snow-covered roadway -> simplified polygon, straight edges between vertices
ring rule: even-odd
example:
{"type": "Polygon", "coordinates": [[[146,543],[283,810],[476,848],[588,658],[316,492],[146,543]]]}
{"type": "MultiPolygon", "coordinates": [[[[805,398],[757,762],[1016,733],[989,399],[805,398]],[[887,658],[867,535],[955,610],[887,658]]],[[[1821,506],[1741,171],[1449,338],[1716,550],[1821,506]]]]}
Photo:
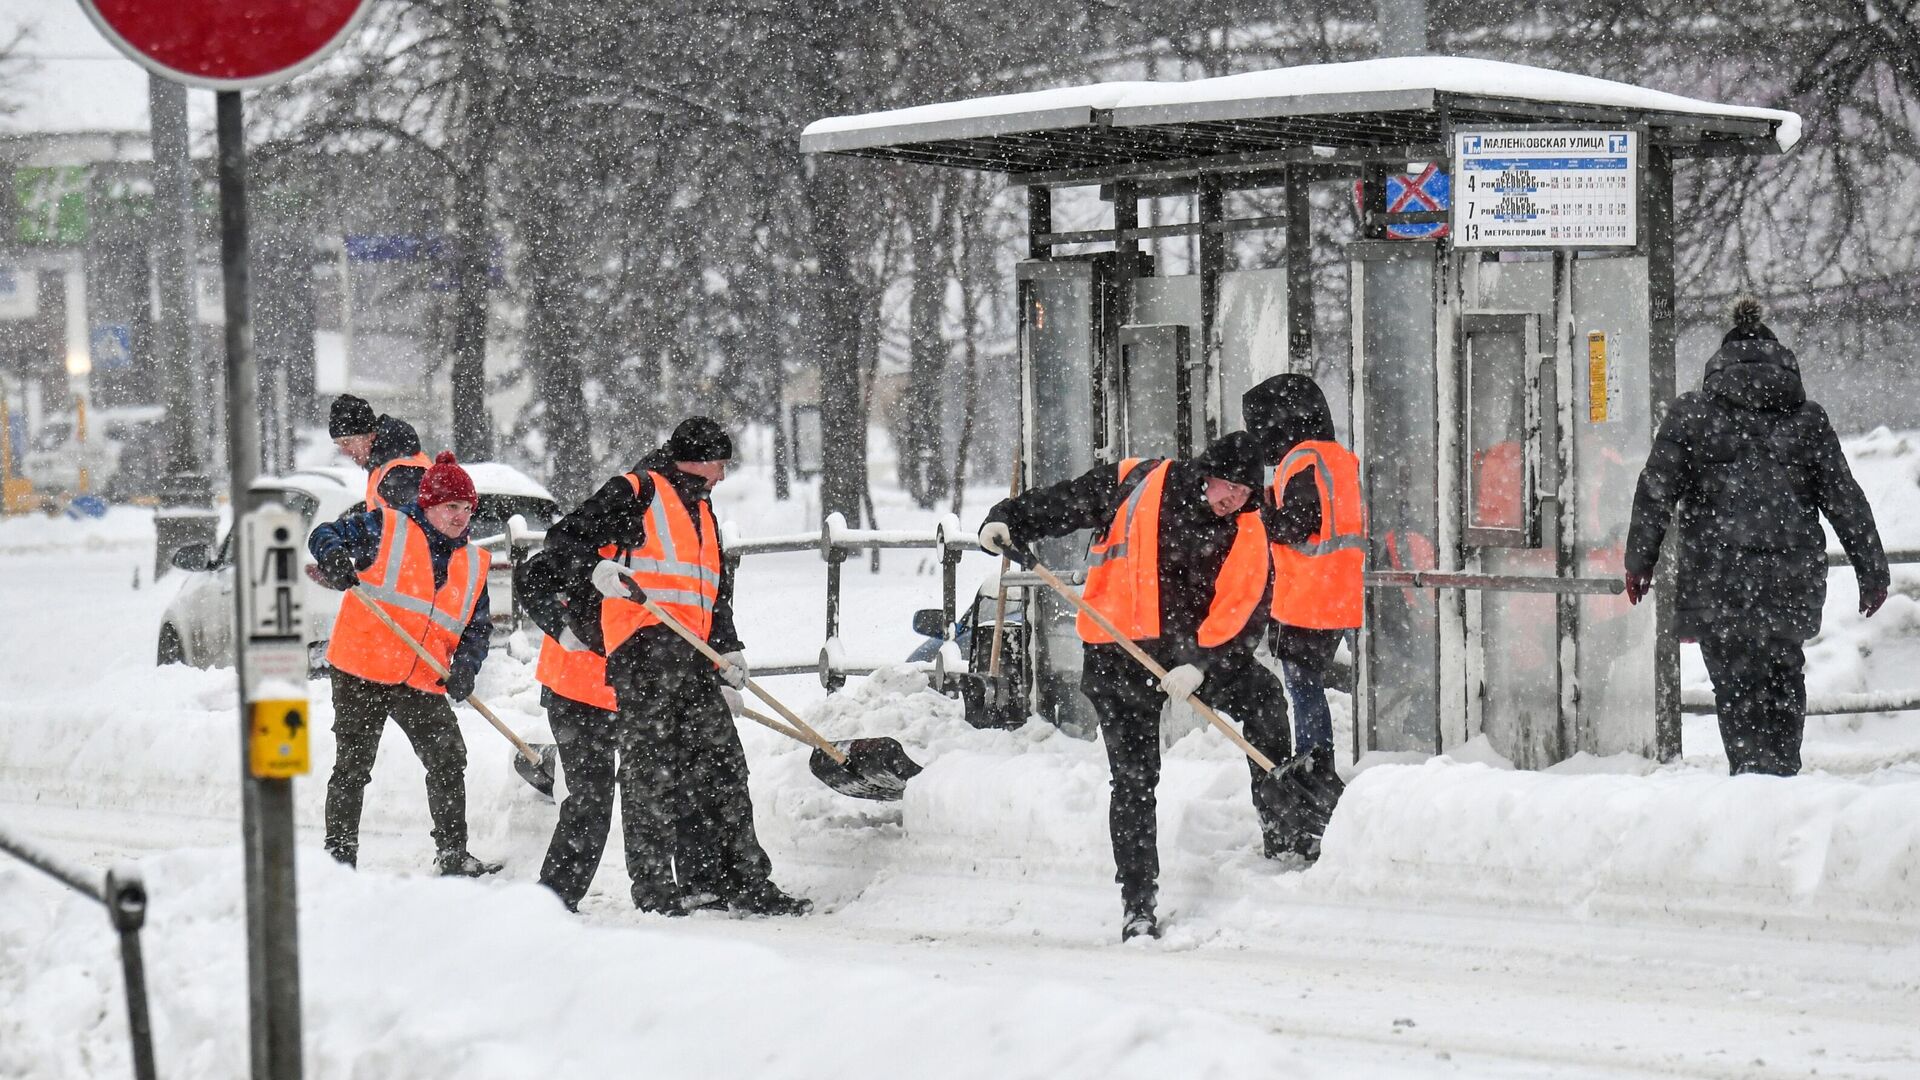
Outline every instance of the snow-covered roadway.
{"type": "MultiPolygon", "coordinates": [[[[898,733],[928,767],[899,805],[853,803],[813,782],[798,748],[746,727],[760,829],[782,884],[822,903],[808,920],[644,917],[627,906],[616,838],[580,918],[567,916],[533,881],[554,814],[511,775],[505,745],[477,719],[466,724],[474,850],[509,865],[482,884],[431,879],[419,766],[391,732],[370,792],[360,875],[336,869],[318,853],[319,804],[331,755],[326,686],[314,684],[316,774],[298,783],[309,1075],[362,1077],[733,1076],[1920,1076],[1920,724],[1896,716],[1816,723],[1808,759],[1830,775],[1727,781],[1708,725],[1688,725],[1688,763],[1647,774],[1647,763],[1590,760],[1548,775],[1466,763],[1368,769],[1355,780],[1320,867],[1301,873],[1259,859],[1242,764],[1209,732],[1189,733],[1170,749],[1161,800],[1166,940],[1118,945],[1099,747],[1045,732],[975,733],[905,673],[890,673],[825,703],[804,678],[776,682],[833,734],[898,733]]],[[[155,899],[147,946],[162,1075],[241,1076],[245,1067],[232,673],[152,668],[153,630],[168,587],[130,588],[152,540],[140,515],[121,511],[101,523],[0,523],[0,821],[85,864],[144,863],[155,899]]],[[[114,944],[99,910],[0,857],[0,1078],[123,1075],[127,1068],[114,944]]],[[[1826,669],[1868,686],[1912,669],[1920,603],[1898,594],[1872,628],[1830,614],[1826,669]]],[[[818,560],[766,559],[742,621],[749,643],[794,643],[817,634],[818,560]]],[[[937,594],[937,578],[851,576],[850,631],[868,651],[899,648],[910,609],[937,594]]],[[[491,658],[479,690],[530,738],[546,733],[525,655],[491,658]]],[[[1888,455],[1908,487],[1914,456],[1903,447],[1888,455]]]]}

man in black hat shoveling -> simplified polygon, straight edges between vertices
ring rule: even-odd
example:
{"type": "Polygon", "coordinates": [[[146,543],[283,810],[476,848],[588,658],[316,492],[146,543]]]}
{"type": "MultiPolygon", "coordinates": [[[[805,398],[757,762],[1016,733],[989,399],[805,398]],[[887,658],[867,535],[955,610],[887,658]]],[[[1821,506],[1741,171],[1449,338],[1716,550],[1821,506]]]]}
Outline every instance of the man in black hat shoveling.
{"type": "Polygon", "coordinates": [[[665,445],[641,459],[632,471],[615,477],[549,531],[546,546],[567,586],[566,620],[579,642],[607,657],[606,672],[618,705],[618,730],[608,753],[617,752],[626,856],[635,904],[643,910],[676,917],[692,910],[727,907],[756,915],[799,915],[811,910],[811,902],[785,894],[770,881],[771,863],[755,837],[746,762],[722,687],[745,685],[748,671],[732,617],[732,582],[709,503],[710,488],[723,478],[734,447],[724,428],[706,417],[682,421],[665,445]],[[636,591],[722,654],[730,665],[726,676],[639,601],[636,591]]]}
{"type": "Polygon", "coordinates": [[[1244,432],[1226,436],[1195,460],[1136,459],[1096,467],[1077,478],[1006,499],[991,510],[978,538],[988,553],[1021,556],[1034,541],[1089,529],[1102,530],[1090,553],[1084,599],[1168,671],[1159,682],[1094,621],[1083,615],[1078,622],[1085,652],[1081,688],[1097,710],[1111,770],[1110,831],[1123,904],[1122,940],[1158,935],[1156,787],[1160,771],[1159,718],[1165,698],[1181,702],[1193,693],[1242,722],[1248,741],[1276,760],[1284,760],[1290,747],[1284,693],[1277,679],[1254,659],[1251,650],[1265,624],[1258,616],[1268,595],[1269,557],[1255,494],[1262,485],[1263,469],[1257,446],[1244,432]]]}
{"type": "Polygon", "coordinates": [[[412,502],[424,475],[433,462],[422,452],[417,432],[409,423],[390,416],[376,416],[368,401],[351,394],[342,394],[330,405],[329,434],[339,451],[369,472],[364,510],[396,509],[412,502]]]}

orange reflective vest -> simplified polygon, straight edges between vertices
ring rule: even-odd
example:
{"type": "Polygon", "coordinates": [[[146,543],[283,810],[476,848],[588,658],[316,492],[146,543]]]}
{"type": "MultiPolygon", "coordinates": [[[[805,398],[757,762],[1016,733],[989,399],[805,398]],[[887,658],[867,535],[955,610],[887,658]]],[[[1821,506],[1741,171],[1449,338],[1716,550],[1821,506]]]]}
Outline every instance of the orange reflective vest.
{"type": "MultiPolygon", "coordinates": [[[[658,473],[648,472],[655,492],[647,513],[645,542],[638,548],[622,548],[626,555],[618,560],[649,599],[703,639],[710,636],[722,569],[716,526],[707,501],[699,500],[696,505],[700,516],[699,527],[671,484],[658,473]]],[[[661,621],[633,600],[609,598],[601,606],[601,624],[606,650],[609,655],[639,629],[661,621]]],[[[624,475],[638,496],[641,486],[640,477],[631,473],[624,475]]]]}
{"type": "MultiPolygon", "coordinates": [[[[373,564],[359,573],[362,588],[376,604],[443,666],[449,665],[487,579],[491,558],[489,552],[468,542],[451,555],[444,584],[436,588],[428,540],[421,526],[396,510],[383,509],[381,549],[373,564]]],[[[331,666],[368,681],[390,685],[401,684],[430,693],[445,693],[439,676],[367,609],[364,597],[350,593],[342,602],[326,655],[331,666]]]]}
{"type": "MultiPolygon", "coordinates": [[[[1134,641],[1158,639],[1161,631],[1160,612],[1158,528],[1165,481],[1172,462],[1164,461],[1151,468],[1116,511],[1109,529],[1090,551],[1084,599],[1134,641]]],[[[1269,570],[1266,535],[1257,512],[1238,515],[1236,536],[1216,579],[1208,613],[1198,630],[1200,646],[1211,648],[1227,643],[1245,627],[1264,594],[1269,570]]],[[[1083,612],[1077,618],[1077,629],[1084,643],[1107,643],[1115,640],[1083,612]]],[[[1143,461],[1129,458],[1119,464],[1119,477],[1123,483],[1143,461]]]]}
{"type": "Polygon", "coordinates": [[[423,469],[431,468],[432,462],[423,452],[417,452],[408,457],[393,459],[378,466],[370,471],[367,484],[365,501],[367,510],[398,509],[391,506],[379,495],[379,487],[393,469],[400,467],[417,467],[423,469]]]}
{"type": "MultiPolygon", "coordinates": [[[[589,649],[567,650],[553,637],[544,635],[535,671],[536,681],[564,698],[612,712],[618,707],[615,694],[607,679],[605,658],[589,649]]],[[[602,558],[617,558],[621,552],[617,545],[605,545],[598,551],[602,558]]]]}
{"type": "Polygon", "coordinates": [[[1312,629],[1347,629],[1361,626],[1367,537],[1357,457],[1333,441],[1313,440],[1298,443],[1276,470],[1271,493],[1275,505],[1281,504],[1288,479],[1311,468],[1318,491],[1321,528],[1305,544],[1272,546],[1274,573],[1272,618],[1281,624],[1312,629]]]}

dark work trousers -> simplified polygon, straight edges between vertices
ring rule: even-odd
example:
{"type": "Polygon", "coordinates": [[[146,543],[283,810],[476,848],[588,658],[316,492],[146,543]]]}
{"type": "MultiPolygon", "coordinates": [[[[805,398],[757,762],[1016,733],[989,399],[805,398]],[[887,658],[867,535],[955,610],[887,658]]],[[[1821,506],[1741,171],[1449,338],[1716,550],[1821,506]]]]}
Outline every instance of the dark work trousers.
{"type": "Polygon", "coordinates": [[[609,663],[609,673],[619,703],[618,770],[626,856],[635,904],[654,911],[705,891],[727,901],[768,884],[772,867],[754,832],[746,759],[715,667],[682,642],[655,639],[646,646],[646,663],[609,663]]]}
{"type": "Polygon", "coordinates": [[[599,867],[610,829],[615,791],[619,714],[543,689],[542,697],[557,745],[568,791],[561,804],[554,833],[540,873],[540,882],[554,891],[572,911],[577,909],[599,867]]]}
{"type": "MultiPolygon", "coordinates": [[[[1110,766],[1110,836],[1124,905],[1152,897],[1158,876],[1156,788],[1161,769],[1159,715],[1167,696],[1157,689],[1157,679],[1116,645],[1087,645],[1081,687],[1097,712],[1110,766]]],[[[1280,681],[1246,651],[1215,658],[1196,696],[1240,723],[1247,740],[1278,763],[1291,755],[1285,693],[1280,681]]],[[[1262,779],[1261,771],[1249,761],[1251,780],[1262,779]]]]}
{"type": "Polygon", "coordinates": [[[1701,636],[1700,645],[1714,689],[1718,721],[1732,774],[1755,773],[1793,777],[1800,771],[1806,697],[1803,646],[1799,640],[1775,636],[1765,627],[1713,625],[1701,636]]]}
{"type": "Polygon", "coordinates": [[[367,681],[337,669],[331,672],[334,712],[335,761],[327,792],[325,847],[338,858],[351,862],[357,857],[358,835],[365,788],[369,781],[386,721],[390,717],[410,741],[426,772],[425,780],[436,851],[466,850],[468,836],[465,809],[464,771],[467,751],[448,697],[418,690],[402,684],[390,685],[367,681]]]}

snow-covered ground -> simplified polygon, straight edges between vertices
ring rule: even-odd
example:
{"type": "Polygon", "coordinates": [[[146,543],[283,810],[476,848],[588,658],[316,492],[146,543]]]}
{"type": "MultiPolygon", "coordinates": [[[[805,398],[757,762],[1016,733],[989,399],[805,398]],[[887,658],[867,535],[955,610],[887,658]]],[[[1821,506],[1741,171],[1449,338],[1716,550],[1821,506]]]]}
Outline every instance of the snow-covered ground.
{"type": "MultiPolygon", "coordinates": [[[[1016,732],[976,732],[915,673],[894,669],[828,699],[810,676],[768,681],[830,735],[893,734],[927,767],[899,804],[857,803],[818,785],[799,746],[744,724],[760,833],[783,885],[820,902],[808,920],[656,919],[630,908],[616,840],[579,918],[533,884],[555,812],[513,776],[505,742],[463,709],[474,851],[508,867],[481,883],[432,879],[420,765],[391,731],[368,797],[361,873],[343,872],[319,854],[317,829],[331,751],[327,686],[313,683],[315,773],[297,783],[308,1075],[333,1077],[738,1076],[1825,1076],[1920,1076],[1920,713],[1812,721],[1806,777],[1728,779],[1710,717],[1688,723],[1682,763],[1580,759],[1540,774],[1511,771],[1479,742],[1435,763],[1373,766],[1356,775],[1313,870],[1261,860],[1242,760],[1212,732],[1186,733],[1171,747],[1160,795],[1165,941],[1118,945],[1102,749],[1033,724],[1016,732]]],[[[162,1076],[240,1076],[247,1066],[233,673],[152,666],[155,629],[174,582],[150,583],[151,519],[119,509],[98,522],[0,521],[0,823],[89,866],[140,860],[153,893],[146,954],[162,1076]]],[[[115,943],[100,909],[0,855],[0,1078],[124,1075],[128,1063],[115,943]]],[[[1920,678],[1920,577],[1896,572],[1897,595],[1873,622],[1858,620],[1845,571],[1836,573],[1827,630],[1809,651],[1812,691],[1899,689],[1920,678]]],[[[820,641],[825,572],[815,554],[750,559],[741,575],[740,617],[750,656],[803,656],[820,641]]],[[[938,603],[937,561],[889,551],[878,576],[849,563],[844,638],[855,655],[905,655],[912,608],[938,603]]],[[[1848,443],[1891,547],[1920,547],[1920,437],[1878,433],[1848,443]]],[[[529,739],[547,736],[526,641],[490,657],[477,691],[529,739]]],[[[807,490],[780,504],[751,469],[719,490],[720,511],[747,535],[805,531],[814,513],[807,490]]],[[[928,525],[933,517],[879,492],[882,525],[928,525]]],[[[973,556],[963,562],[962,596],[993,564],[973,556]]],[[[994,495],[969,492],[970,523],[994,495]]],[[[1706,685],[1694,654],[1688,684],[1706,685]]]]}

